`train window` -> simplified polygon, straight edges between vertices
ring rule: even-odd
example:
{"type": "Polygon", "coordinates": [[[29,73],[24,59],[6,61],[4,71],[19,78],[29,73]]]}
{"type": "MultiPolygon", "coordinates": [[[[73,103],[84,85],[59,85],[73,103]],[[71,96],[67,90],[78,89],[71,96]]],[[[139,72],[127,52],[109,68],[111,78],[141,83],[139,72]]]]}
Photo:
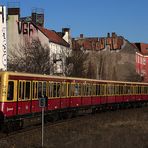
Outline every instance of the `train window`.
{"type": "Polygon", "coordinates": [[[88,84],[85,84],[85,96],[89,96],[88,95],[89,88],[87,87],[89,87],[88,84]]]}
{"type": "Polygon", "coordinates": [[[106,89],[107,96],[108,95],[112,94],[111,93],[111,87],[108,83],[106,89]]]}
{"type": "Polygon", "coordinates": [[[41,98],[43,94],[42,93],[42,82],[38,82],[38,98],[41,98]]]}
{"type": "Polygon", "coordinates": [[[78,96],[79,94],[79,85],[77,84],[75,84],[74,89],[74,96],[78,96]]]}
{"type": "Polygon", "coordinates": [[[23,86],[22,84],[23,88],[22,86],[22,99],[26,98],[24,96],[25,84],[25,82],[22,82],[23,86]]]}
{"type": "Polygon", "coordinates": [[[19,85],[18,88],[19,86],[18,91],[19,91],[18,98],[21,100],[28,99],[32,98],[29,96],[31,95],[30,91],[31,93],[31,84],[28,80],[28,82],[23,81],[19,81],[19,85]]]}
{"type": "Polygon", "coordinates": [[[46,94],[47,87],[45,86],[47,86],[46,82],[43,82],[43,95],[44,97],[48,95],[46,95],[47,93],[46,94]]]}
{"type": "Polygon", "coordinates": [[[137,94],[138,94],[138,86],[134,86],[134,93],[137,94]]]}
{"type": "Polygon", "coordinates": [[[70,98],[71,94],[71,85],[72,84],[68,83],[68,95],[70,98]]]}
{"type": "Polygon", "coordinates": [[[95,96],[96,94],[96,84],[93,84],[92,87],[92,95],[95,96]]]}
{"type": "Polygon", "coordinates": [[[37,84],[39,84],[37,82],[33,82],[33,97],[34,99],[39,97],[36,95],[38,94],[37,92],[38,88],[37,90],[38,86],[37,84]]]}
{"type": "Polygon", "coordinates": [[[61,84],[59,83],[53,83],[52,92],[53,90],[53,97],[60,97],[60,90],[61,84]]]}
{"type": "Polygon", "coordinates": [[[21,100],[25,99],[25,95],[24,97],[25,92],[24,94],[25,88],[25,82],[23,81],[19,81],[19,99],[21,100]]]}
{"type": "Polygon", "coordinates": [[[100,86],[100,94],[101,96],[104,95],[104,90],[105,92],[104,88],[104,85],[102,83],[100,86]]]}
{"type": "Polygon", "coordinates": [[[82,85],[83,84],[79,83],[79,96],[82,96],[82,85]]]}
{"type": "Polygon", "coordinates": [[[120,90],[119,85],[115,85],[115,94],[118,95],[120,94],[120,90]]]}
{"type": "Polygon", "coordinates": [[[84,84],[83,88],[83,92],[84,96],[88,96],[91,95],[91,88],[90,84],[84,84]]]}
{"type": "Polygon", "coordinates": [[[99,96],[100,94],[100,85],[98,83],[96,86],[96,96],[99,96]]]}
{"type": "Polygon", "coordinates": [[[74,86],[74,96],[79,96],[80,94],[80,88],[78,83],[77,82],[74,86]]]}
{"type": "Polygon", "coordinates": [[[141,94],[141,86],[138,86],[138,94],[141,94]]]}
{"type": "Polygon", "coordinates": [[[61,83],[61,97],[66,97],[67,95],[67,83],[61,83]]]}
{"type": "Polygon", "coordinates": [[[74,96],[74,84],[72,82],[70,85],[70,96],[74,96]]]}
{"type": "Polygon", "coordinates": [[[82,85],[82,94],[80,95],[85,96],[86,90],[85,92],[86,86],[86,84],[84,82],[82,85]]]}
{"type": "Polygon", "coordinates": [[[91,97],[93,89],[92,86],[94,85],[90,84],[89,87],[89,93],[91,94],[89,94],[91,97]]]}
{"type": "Polygon", "coordinates": [[[53,96],[53,82],[49,82],[48,89],[48,97],[52,98],[53,96]]]}
{"type": "Polygon", "coordinates": [[[147,88],[148,87],[144,86],[144,94],[147,94],[147,88]]]}
{"type": "Polygon", "coordinates": [[[100,87],[100,95],[104,96],[105,94],[106,96],[106,85],[105,84],[101,84],[100,87]]]}
{"type": "Polygon", "coordinates": [[[30,93],[31,87],[30,86],[30,82],[26,82],[26,88],[25,95],[25,99],[30,99],[30,93]]]}
{"type": "Polygon", "coordinates": [[[119,85],[119,93],[120,95],[124,94],[124,91],[122,90],[124,90],[122,85],[119,85]]]}
{"type": "Polygon", "coordinates": [[[91,84],[87,84],[87,96],[90,96],[91,94],[91,84]]]}
{"type": "MultiPolygon", "coordinates": [[[[69,95],[72,96],[80,96],[82,94],[81,90],[83,87],[84,86],[80,86],[82,85],[78,83],[71,83],[71,85],[69,85],[69,90],[70,88],[69,93],[69,95]],[[81,87],[82,87],[82,88],[81,88],[81,87]]],[[[83,89],[83,94],[85,92],[83,89]]]]}
{"type": "Polygon", "coordinates": [[[146,94],[148,94],[148,87],[146,85],[146,94]]]}
{"type": "Polygon", "coordinates": [[[57,89],[56,97],[60,97],[61,85],[61,83],[56,83],[56,91],[57,89]]]}
{"type": "Polygon", "coordinates": [[[134,94],[134,88],[131,84],[130,89],[130,94],[134,94]]]}
{"type": "Polygon", "coordinates": [[[141,93],[144,94],[144,86],[142,86],[141,89],[141,93]]]}
{"type": "Polygon", "coordinates": [[[19,90],[18,88],[19,92],[19,97],[17,98],[21,99],[22,89],[22,84],[23,83],[19,82],[19,90]]]}
{"type": "Polygon", "coordinates": [[[125,85],[124,88],[124,94],[130,94],[131,93],[131,89],[129,85],[125,85]]]}
{"type": "Polygon", "coordinates": [[[106,91],[107,95],[113,95],[114,93],[114,85],[110,84],[107,84],[106,87],[106,91]]]}
{"type": "Polygon", "coordinates": [[[13,100],[14,94],[14,82],[13,81],[9,81],[8,83],[8,87],[7,100],[13,100]]]}

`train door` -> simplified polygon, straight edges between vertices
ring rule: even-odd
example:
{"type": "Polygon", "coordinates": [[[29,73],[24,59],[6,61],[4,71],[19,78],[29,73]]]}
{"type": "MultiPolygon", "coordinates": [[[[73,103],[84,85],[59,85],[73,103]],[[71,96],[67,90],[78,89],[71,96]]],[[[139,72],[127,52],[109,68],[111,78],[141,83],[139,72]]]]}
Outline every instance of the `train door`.
{"type": "Polygon", "coordinates": [[[101,100],[101,104],[106,104],[107,102],[107,91],[106,93],[107,84],[100,84],[100,92],[101,100]]]}
{"type": "MultiPolygon", "coordinates": [[[[41,111],[41,107],[39,107],[39,98],[45,97],[47,102],[45,103],[48,104],[47,91],[47,82],[45,81],[33,81],[32,84],[32,104],[31,109],[32,107],[32,112],[40,112],[41,111]]],[[[47,110],[47,106],[45,109],[47,110]]]]}
{"type": "Polygon", "coordinates": [[[18,84],[19,82],[18,87],[18,101],[17,99],[18,105],[17,105],[18,107],[18,114],[29,114],[31,111],[31,81],[19,81],[18,84]]]}
{"type": "Polygon", "coordinates": [[[16,91],[17,93],[16,89],[17,91],[17,81],[13,80],[9,80],[11,81],[8,81],[8,86],[7,95],[7,99],[4,105],[5,105],[4,110],[5,114],[8,116],[12,116],[16,115],[17,102],[16,104],[17,100],[17,96],[16,91]]]}

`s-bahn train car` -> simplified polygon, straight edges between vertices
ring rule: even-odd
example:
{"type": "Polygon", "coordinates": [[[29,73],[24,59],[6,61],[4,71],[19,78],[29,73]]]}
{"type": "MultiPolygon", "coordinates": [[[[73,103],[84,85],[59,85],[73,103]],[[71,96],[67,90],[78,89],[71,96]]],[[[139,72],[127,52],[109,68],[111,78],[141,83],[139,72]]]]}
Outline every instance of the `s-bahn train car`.
{"type": "Polygon", "coordinates": [[[77,111],[82,110],[90,109],[93,111],[99,110],[103,108],[116,108],[129,105],[133,105],[138,104],[147,103],[148,99],[148,83],[130,82],[108,81],[89,79],[75,78],[54,76],[34,74],[13,72],[0,72],[0,125],[14,125],[18,127],[23,127],[23,120],[27,118],[34,117],[40,115],[41,109],[39,106],[39,98],[44,97],[46,98],[45,116],[47,119],[56,118],[60,116],[70,115],[74,115],[77,111]]]}

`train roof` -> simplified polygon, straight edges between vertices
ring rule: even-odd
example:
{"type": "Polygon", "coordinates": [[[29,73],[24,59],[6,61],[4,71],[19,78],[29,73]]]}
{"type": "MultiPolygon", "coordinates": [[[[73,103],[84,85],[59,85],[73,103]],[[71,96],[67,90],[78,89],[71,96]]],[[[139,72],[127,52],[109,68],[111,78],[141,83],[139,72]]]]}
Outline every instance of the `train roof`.
{"type": "Polygon", "coordinates": [[[29,73],[19,72],[5,71],[1,71],[0,73],[1,75],[4,74],[15,76],[32,77],[48,78],[57,79],[65,80],[80,81],[91,82],[110,83],[126,84],[135,84],[140,85],[138,84],[148,85],[148,83],[142,82],[134,82],[124,81],[120,81],[104,80],[100,80],[94,79],[82,78],[74,77],[58,76],[53,75],[39,74],[29,73]]]}

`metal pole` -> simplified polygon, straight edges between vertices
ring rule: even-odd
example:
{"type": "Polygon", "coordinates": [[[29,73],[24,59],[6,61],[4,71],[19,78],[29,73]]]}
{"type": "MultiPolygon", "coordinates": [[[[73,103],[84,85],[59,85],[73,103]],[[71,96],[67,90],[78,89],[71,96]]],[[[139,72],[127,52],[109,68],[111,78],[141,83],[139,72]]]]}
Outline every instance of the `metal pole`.
{"type": "Polygon", "coordinates": [[[44,107],[42,107],[42,146],[43,148],[44,140],[44,107]]]}

